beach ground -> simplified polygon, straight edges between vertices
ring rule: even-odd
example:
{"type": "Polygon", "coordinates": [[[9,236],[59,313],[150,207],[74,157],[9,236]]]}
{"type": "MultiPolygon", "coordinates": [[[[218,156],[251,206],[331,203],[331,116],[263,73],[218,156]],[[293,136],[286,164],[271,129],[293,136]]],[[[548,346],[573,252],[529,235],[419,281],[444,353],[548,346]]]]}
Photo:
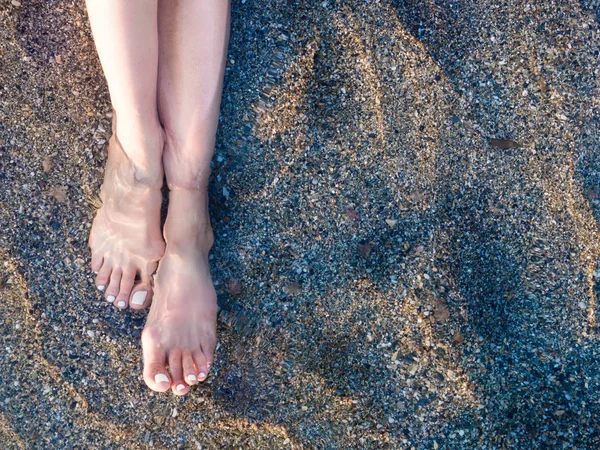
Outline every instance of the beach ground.
{"type": "Polygon", "coordinates": [[[334,0],[233,0],[232,32],[210,192],[216,242],[210,258],[220,304],[219,345],[210,378],[183,398],[148,391],[141,377],[140,335],[146,314],[115,310],[94,287],[86,240],[96,208],[111,127],[109,98],[82,1],[1,0],[0,15],[0,441],[5,449],[225,449],[411,449],[599,448],[600,404],[598,304],[600,191],[600,5],[596,0],[529,2],[513,0],[450,1],[334,0]]]}

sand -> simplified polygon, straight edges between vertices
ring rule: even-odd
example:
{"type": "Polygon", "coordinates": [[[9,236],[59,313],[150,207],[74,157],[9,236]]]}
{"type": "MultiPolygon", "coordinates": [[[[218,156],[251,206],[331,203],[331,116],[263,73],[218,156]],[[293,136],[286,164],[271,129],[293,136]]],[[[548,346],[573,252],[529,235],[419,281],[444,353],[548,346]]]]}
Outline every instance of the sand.
{"type": "Polygon", "coordinates": [[[598,448],[600,402],[598,309],[600,188],[599,89],[600,5],[595,0],[528,2],[513,0],[450,1],[324,0],[233,0],[232,34],[210,194],[216,242],[210,258],[220,303],[218,356],[209,380],[184,398],[151,393],[141,379],[140,335],[146,315],[115,310],[94,288],[86,241],[98,198],[110,128],[110,101],[81,1],[3,0],[0,8],[0,441],[5,449],[223,449],[351,449],[598,448]]]}

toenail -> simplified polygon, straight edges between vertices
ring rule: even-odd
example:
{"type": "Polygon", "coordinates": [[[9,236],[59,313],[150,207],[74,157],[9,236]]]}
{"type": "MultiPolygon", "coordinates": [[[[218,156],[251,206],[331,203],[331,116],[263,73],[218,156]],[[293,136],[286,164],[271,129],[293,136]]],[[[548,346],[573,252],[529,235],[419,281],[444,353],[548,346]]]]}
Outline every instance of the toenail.
{"type": "Polygon", "coordinates": [[[206,374],[204,372],[200,372],[199,374],[199,378],[202,379],[206,377],[206,374]]]}
{"type": "Polygon", "coordinates": [[[188,380],[194,382],[192,381],[197,381],[197,377],[195,375],[191,374],[187,377],[188,380]]]}
{"type": "Polygon", "coordinates": [[[106,301],[111,303],[114,302],[115,298],[116,297],[111,295],[107,297],[106,300],[106,301]]]}
{"type": "Polygon", "coordinates": [[[99,289],[97,290],[103,291],[105,290],[105,286],[104,285],[100,285],[96,287],[99,289]]]}
{"type": "Polygon", "coordinates": [[[120,301],[119,300],[118,305],[121,308],[125,308],[126,304],[126,302],[124,301],[120,301]]]}
{"type": "Polygon", "coordinates": [[[154,379],[157,384],[164,382],[169,382],[169,378],[164,374],[159,373],[155,375],[154,379]]]}
{"type": "Polygon", "coordinates": [[[185,390],[185,385],[183,384],[179,384],[177,387],[177,391],[180,391],[185,390]]]}
{"type": "Polygon", "coordinates": [[[147,293],[147,291],[136,291],[132,297],[131,303],[135,305],[143,305],[146,299],[147,293]]]}

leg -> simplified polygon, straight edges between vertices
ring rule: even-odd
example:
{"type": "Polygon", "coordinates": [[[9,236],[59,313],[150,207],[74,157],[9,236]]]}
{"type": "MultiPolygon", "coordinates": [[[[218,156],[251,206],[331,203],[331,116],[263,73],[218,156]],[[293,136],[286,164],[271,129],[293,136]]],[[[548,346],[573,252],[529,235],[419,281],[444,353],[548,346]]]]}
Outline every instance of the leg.
{"type": "Polygon", "coordinates": [[[93,270],[98,272],[96,283],[99,289],[105,293],[106,300],[124,309],[129,304],[134,308],[141,308],[148,304],[152,296],[151,277],[164,250],[164,243],[160,229],[161,188],[163,175],[161,158],[164,139],[157,112],[158,34],[157,25],[157,0],[87,0],[87,8],[97,49],[108,84],[114,110],[113,135],[109,143],[107,164],[100,196],[103,204],[95,217],[90,236],[93,270]]]}
{"type": "Polygon", "coordinates": [[[173,392],[179,395],[187,393],[190,385],[205,379],[212,361],[216,340],[216,296],[208,264],[208,255],[213,239],[208,210],[207,186],[217,127],[229,32],[229,5],[227,0],[159,0],[159,89],[158,94],[159,114],[165,130],[166,140],[163,161],[170,192],[169,211],[164,231],[167,247],[156,276],[156,293],[142,338],[144,353],[144,379],[151,389],[164,391],[156,382],[156,374],[165,374],[168,362],[173,392]]]}

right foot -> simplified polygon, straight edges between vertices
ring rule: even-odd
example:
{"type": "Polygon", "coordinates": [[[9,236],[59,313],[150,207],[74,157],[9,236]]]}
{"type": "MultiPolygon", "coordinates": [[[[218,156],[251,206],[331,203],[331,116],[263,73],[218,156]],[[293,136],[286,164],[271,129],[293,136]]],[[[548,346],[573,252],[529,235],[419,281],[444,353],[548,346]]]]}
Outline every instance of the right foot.
{"type": "MultiPolygon", "coordinates": [[[[151,158],[143,164],[134,163],[123,149],[120,142],[113,122],[113,135],[110,140],[104,182],[101,189],[102,206],[98,211],[93,223],[89,240],[92,256],[92,269],[97,272],[96,283],[97,288],[104,293],[106,299],[122,310],[128,306],[140,310],[148,305],[152,297],[152,274],[156,269],[158,261],[163,255],[165,246],[160,227],[160,218],[162,199],[161,189],[163,174],[160,156],[164,141],[160,127],[155,133],[156,138],[144,138],[137,144],[148,147],[147,155],[157,155],[159,159],[151,158]]],[[[129,139],[125,146],[129,148],[129,139]]]]}
{"type": "Polygon", "coordinates": [[[177,188],[170,191],[169,211],[164,229],[167,247],[156,274],[156,293],[142,335],[142,343],[144,359],[144,380],[151,389],[162,393],[170,388],[177,395],[185,395],[189,390],[189,386],[205,380],[212,362],[216,341],[217,297],[211,278],[208,260],[208,254],[213,242],[213,235],[207,208],[208,196],[203,190],[177,188]]]}

